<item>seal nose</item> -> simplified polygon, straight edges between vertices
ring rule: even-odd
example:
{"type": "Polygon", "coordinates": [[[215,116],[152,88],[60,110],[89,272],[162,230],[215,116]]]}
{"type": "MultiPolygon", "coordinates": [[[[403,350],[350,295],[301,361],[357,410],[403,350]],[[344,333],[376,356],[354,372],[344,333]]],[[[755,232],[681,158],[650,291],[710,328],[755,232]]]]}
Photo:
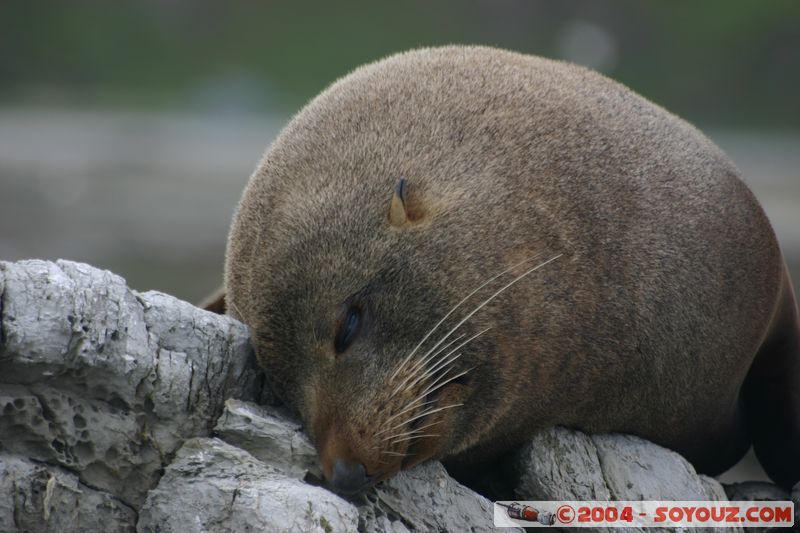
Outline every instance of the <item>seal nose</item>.
{"type": "Polygon", "coordinates": [[[335,491],[340,493],[349,495],[357,493],[363,490],[371,482],[371,477],[366,475],[366,470],[363,464],[346,461],[338,458],[333,465],[330,483],[335,491]]]}

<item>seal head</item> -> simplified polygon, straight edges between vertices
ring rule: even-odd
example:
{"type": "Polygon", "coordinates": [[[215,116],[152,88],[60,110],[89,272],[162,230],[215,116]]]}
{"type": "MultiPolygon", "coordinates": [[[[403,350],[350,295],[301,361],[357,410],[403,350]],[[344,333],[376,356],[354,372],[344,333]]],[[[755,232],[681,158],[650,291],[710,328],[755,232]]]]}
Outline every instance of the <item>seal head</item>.
{"type": "Polygon", "coordinates": [[[800,397],[777,394],[768,381],[777,374],[792,382],[779,390],[800,390],[797,310],[781,255],[767,218],[727,157],[692,126],[603,76],[573,65],[478,46],[414,50],[358,69],[320,94],[290,122],[267,152],[247,186],[234,217],[227,249],[225,282],[229,313],[249,325],[258,359],[276,393],[301,416],[318,449],[326,478],[341,492],[355,492],[430,457],[474,462],[503,453],[545,427],[559,424],[593,432],[628,432],[679,451],[705,473],[718,473],[737,461],[749,445],[748,416],[760,427],[756,445],[771,473],[785,484],[800,478],[800,457],[786,451],[800,449],[800,397]],[[755,358],[762,362],[746,388],[742,409],[742,385],[755,358]],[[755,418],[784,399],[776,419],[755,418]]]}

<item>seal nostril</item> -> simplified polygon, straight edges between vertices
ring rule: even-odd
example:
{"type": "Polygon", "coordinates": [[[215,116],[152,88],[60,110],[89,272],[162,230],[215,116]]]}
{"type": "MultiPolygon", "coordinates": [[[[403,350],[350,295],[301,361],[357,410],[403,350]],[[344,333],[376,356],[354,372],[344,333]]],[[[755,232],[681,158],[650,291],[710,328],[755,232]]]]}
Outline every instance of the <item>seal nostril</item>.
{"type": "Polygon", "coordinates": [[[372,478],[366,474],[366,470],[363,464],[351,462],[339,459],[335,461],[332,469],[331,482],[332,488],[337,492],[344,494],[354,494],[359,492],[368,486],[372,478]]]}

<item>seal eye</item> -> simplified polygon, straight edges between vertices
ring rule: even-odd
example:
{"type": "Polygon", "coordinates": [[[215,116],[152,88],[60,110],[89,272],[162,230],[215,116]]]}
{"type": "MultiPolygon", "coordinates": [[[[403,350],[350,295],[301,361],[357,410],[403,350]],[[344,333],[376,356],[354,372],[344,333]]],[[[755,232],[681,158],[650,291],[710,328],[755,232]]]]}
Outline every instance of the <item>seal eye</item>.
{"type": "Polygon", "coordinates": [[[341,323],[336,334],[334,341],[334,347],[337,354],[343,353],[351,344],[359,332],[361,324],[361,312],[358,307],[352,306],[348,308],[347,313],[344,319],[341,323]]]}

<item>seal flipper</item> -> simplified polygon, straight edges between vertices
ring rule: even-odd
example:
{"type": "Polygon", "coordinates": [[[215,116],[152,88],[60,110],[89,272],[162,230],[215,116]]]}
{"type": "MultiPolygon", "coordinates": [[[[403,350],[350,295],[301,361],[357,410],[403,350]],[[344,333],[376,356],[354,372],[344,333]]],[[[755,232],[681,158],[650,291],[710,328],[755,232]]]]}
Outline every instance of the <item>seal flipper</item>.
{"type": "Polygon", "coordinates": [[[785,264],[781,291],[769,331],[748,373],[743,390],[743,396],[748,424],[756,455],[771,479],[787,490],[800,481],[800,324],[794,292],[785,264]]]}
{"type": "Polygon", "coordinates": [[[226,295],[224,287],[219,287],[219,288],[202,300],[197,306],[203,309],[222,315],[226,314],[227,309],[226,302],[226,295]]]}

